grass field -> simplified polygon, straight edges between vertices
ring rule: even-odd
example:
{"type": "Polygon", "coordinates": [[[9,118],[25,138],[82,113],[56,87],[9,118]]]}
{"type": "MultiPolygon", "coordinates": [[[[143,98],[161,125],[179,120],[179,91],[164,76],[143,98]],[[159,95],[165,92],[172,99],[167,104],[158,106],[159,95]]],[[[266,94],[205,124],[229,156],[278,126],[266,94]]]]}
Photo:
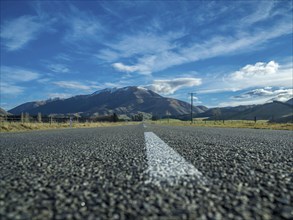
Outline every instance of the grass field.
{"type": "Polygon", "coordinates": [[[183,121],[176,119],[161,119],[163,120],[154,121],[150,121],[150,123],[155,124],[169,125],[176,126],[191,126],[212,127],[217,127],[238,128],[244,128],[261,129],[265,129],[286,130],[293,130],[293,124],[291,123],[268,123],[270,122],[264,120],[260,120],[255,123],[254,121],[244,120],[234,120],[216,121],[206,121],[194,119],[194,121],[192,125],[190,121],[183,121]]]}
{"type": "MultiPolygon", "coordinates": [[[[12,122],[0,122],[0,132],[15,132],[22,131],[37,130],[58,129],[66,128],[70,128],[70,124],[68,123],[38,123],[34,122],[30,123],[12,122]]],[[[84,123],[80,123],[74,122],[76,123],[72,123],[72,128],[93,127],[99,127],[114,126],[125,125],[138,124],[138,122],[115,122],[117,123],[109,122],[100,122],[84,123]]]]}
{"type": "MultiPolygon", "coordinates": [[[[183,121],[176,119],[163,119],[156,121],[147,121],[148,123],[155,124],[163,125],[180,126],[190,126],[213,127],[240,128],[264,129],[285,130],[293,130],[293,123],[269,123],[263,120],[260,120],[255,123],[254,121],[238,120],[216,121],[207,121],[199,120],[195,119],[193,124],[190,123],[190,121],[183,121]]],[[[14,132],[34,130],[60,129],[65,128],[70,128],[69,123],[36,123],[5,122],[1,121],[0,124],[0,132],[14,132]]],[[[72,128],[93,127],[103,127],[110,126],[129,125],[138,124],[141,122],[115,122],[117,123],[109,122],[102,122],[84,123],[80,123],[74,122],[76,123],[72,123],[72,128]]]]}

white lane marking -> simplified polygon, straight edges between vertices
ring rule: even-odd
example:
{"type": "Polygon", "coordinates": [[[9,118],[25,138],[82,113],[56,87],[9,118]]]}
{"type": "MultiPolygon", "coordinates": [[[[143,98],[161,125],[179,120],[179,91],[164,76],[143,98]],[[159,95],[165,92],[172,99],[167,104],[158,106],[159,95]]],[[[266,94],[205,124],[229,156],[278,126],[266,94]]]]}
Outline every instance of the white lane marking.
{"type": "Polygon", "coordinates": [[[151,183],[158,184],[165,182],[172,185],[177,183],[181,180],[192,181],[197,181],[203,184],[207,183],[205,179],[201,172],[196,169],[193,165],[188,162],[156,135],[152,132],[145,132],[144,135],[145,137],[148,166],[147,172],[149,176],[149,180],[151,183]]]}
{"type": "Polygon", "coordinates": [[[143,126],[144,128],[148,128],[147,127],[144,123],[143,126]]]}

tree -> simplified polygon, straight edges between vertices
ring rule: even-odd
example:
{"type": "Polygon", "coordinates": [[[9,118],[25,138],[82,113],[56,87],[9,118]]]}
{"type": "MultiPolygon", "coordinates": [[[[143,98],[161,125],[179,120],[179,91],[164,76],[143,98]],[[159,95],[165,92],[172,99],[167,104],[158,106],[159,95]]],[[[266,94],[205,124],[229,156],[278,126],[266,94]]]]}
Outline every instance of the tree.
{"type": "Polygon", "coordinates": [[[216,108],[212,110],[212,113],[215,120],[220,120],[221,114],[221,110],[218,108],[216,108]]]}
{"type": "Polygon", "coordinates": [[[138,115],[138,121],[143,121],[144,116],[142,115],[144,114],[140,113],[138,115]]]}
{"type": "Polygon", "coordinates": [[[158,116],[154,115],[153,115],[151,119],[152,121],[156,121],[160,118],[158,116]]]}
{"type": "Polygon", "coordinates": [[[135,121],[143,121],[143,117],[144,118],[142,113],[138,113],[138,114],[132,116],[132,120],[135,121]]]}
{"type": "Polygon", "coordinates": [[[119,120],[118,116],[115,112],[113,115],[113,122],[118,122],[119,120]]]}

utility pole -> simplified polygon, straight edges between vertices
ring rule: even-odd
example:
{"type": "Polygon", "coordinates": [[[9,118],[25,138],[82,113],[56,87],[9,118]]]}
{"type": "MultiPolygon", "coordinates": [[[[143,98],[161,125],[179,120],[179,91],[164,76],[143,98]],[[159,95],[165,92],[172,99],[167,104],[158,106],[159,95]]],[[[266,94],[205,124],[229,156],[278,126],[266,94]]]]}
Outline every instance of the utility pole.
{"type": "Polygon", "coordinates": [[[189,93],[187,93],[191,95],[191,110],[190,114],[191,118],[191,124],[193,124],[193,95],[197,94],[193,92],[189,93]]]}
{"type": "Polygon", "coordinates": [[[169,111],[166,111],[167,119],[168,119],[168,123],[169,123],[170,115],[171,115],[169,111]]]}

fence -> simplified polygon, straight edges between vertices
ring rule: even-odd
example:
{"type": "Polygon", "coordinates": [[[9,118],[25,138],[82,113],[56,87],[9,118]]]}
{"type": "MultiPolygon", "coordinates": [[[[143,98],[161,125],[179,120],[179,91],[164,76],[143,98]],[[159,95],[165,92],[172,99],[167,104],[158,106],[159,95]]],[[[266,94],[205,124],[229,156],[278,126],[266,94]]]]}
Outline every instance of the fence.
{"type": "MultiPolygon", "coordinates": [[[[134,117],[127,119],[117,119],[115,115],[107,115],[91,117],[77,116],[55,116],[57,115],[49,116],[48,115],[42,116],[41,114],[35,115],[30,115],[25,113],[20,115],[12,115],[0,116],[0,122],[14,122],[29,123],[27,122],[35,123],[39,122],[48,123],[70,123],[70,117],[73,122],[79,122],[83,123],[88,122],[104,122],[125,121],[130,121],[128,120],[137,121],[141,121],[145,118],[139,114],[133,116],[140,116],[140,118],[134,117]]],[[[190,121],[190,114],[185,114],[183,115],[175,115],[177,116],[171,115],[172,116],[166,115],[155,115],[149,119],[156,121],[160,119],[178,119],[184,121],[190,121]]],[[[209,121],[220,122],[225,123],[226,120],[232,121],[228,119],[220,118],[207,117],[199,119],[194,118],[194,122],[199,122],[198,120],[202,121],[206,123],[209,121]]],[[[268,120],[264,119],[255,117],[243,120],[241,121],[248,121],[255,122],[259,120],[268,120]]],[[[271,122],[275,121],[273,116],[269,121],[271,122]]],[[[293,121],[293,117],[292,115],[289,121],[292,123],[293,121]]],[[[238,120],[237,119],[233,121],[239,121],[242,119],[238,120]]]]}
{"type": "Polygon", "coordinates": [[[103,122],[107,121],[111,122],[115,119],[113,119],[113,115],[109,115],[96,117],[79,117],[71,116],[73,117],[67,116],[62,117],[58,116],[47,116],[33,115],[23,114],[21,115],[14,115],[0,116],[0,121],[8,122],[10,123],[14,122],[29,123],[36,123],[40,122],[45,123],[70,123],[70,117],[72,121],[75,122],[85,123],[86,122],[103,122]]]}

